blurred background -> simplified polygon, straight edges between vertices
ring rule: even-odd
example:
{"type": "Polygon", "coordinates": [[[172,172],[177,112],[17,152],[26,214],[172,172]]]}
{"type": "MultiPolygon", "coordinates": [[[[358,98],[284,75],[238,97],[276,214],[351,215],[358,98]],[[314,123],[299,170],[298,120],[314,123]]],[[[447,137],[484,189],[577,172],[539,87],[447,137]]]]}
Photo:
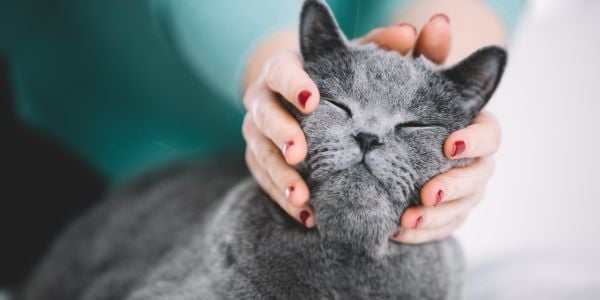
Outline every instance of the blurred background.
{"type": "MultiPolygon", "coordinates": [[[[176,46],[187,43],[167,30],[168,26],[181,26],[164,0],[152,1],[151,9],[141,1],[114,1],[112,6],[92,4],[80,8],[75,0],[64,0],[31,10],[40,1],[24,0],[0,4],[0,33],[0,133],[4,136],[0,153],[0,287],[17,283],[41,254],[53,236],[74,216],[93,205],[113,183],[174,158],[227,152],[241,155],[243,148],[240,131],[242,111],[238,103],[230,103],[210,112],[222,118],[207,120],[194,117],[193,112],[202,100],[222,98],[220,91],[198,80],[197,75],[218,78],[220,74],[198,74],[193,68],[194,62],[180,55],[176,46]],[[77,99],[66,110],[56,111],[63,99],[77,99]],[[210,143],[211,136],[225,133],[224,144],[210,143]],[[177,105],[163,106],[164,98],[177,100],[177,105]],[[76,75],[62,79],[55,70],[76,75]],[[35,11],[25,16],[8,12],[35,11]],[[34,105],[28,99],[44,98],[34,105]],[[133,104],[114,109],[126,101],[133,104]],[[108,128],[121,134],[106,134],[108,128]],[[210,128],[202,133],[193,128],[210,128]]],[[[504,79],[490,106],[503,125],[504,137],[501,150],[497,155],[497,168],[486,197],[457,234],[467,253],[470,277],[467,293],[469,299],[600,299],[600,198],[598,190],[600,156],[600,0],[530,0],[515,28],[509,46],[510,60],[504,79]]],[[[184,6],[177,16],[197,18],[184,6]]]]}
{"type": "Polygon", "coordinates": [[[488,107],[498,116],[503,128],[503,142],[497,157],[496,172],[489,186],[485,200],[473,212],[458,234],[464,246],[472,268],[469,293],[476,299],[600,299],[600,196],[597,191],[599,187],[600,153],[600,1],[536,0],[530,2],[509,46],[509,64],[502,83],[488,107]]]}

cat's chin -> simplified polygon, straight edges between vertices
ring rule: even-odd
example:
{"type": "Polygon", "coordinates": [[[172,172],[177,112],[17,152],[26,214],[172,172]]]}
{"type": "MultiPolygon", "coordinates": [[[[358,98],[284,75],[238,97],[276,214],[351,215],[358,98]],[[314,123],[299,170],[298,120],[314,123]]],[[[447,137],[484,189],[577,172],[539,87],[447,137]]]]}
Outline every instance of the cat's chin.
{"type": "Polygon", "coordinates": [[[384,179],[377,176],[378,172],[370,165],[363,160],[353,165],[345,170],[338,172],[334,177],[338,177],[346,191],[350,193],[346,196],[351,199],[356,197],[365,198],[376,197],[381,200],[389,201],[390,203],[394,201],[394,196],[385,183],[384,179]],[[361,194],[366,192],[366,195],[361,194]]]}
{"type": "Polygon", "coordinates": [[[392,231],[396,228],[400,212],[394,205],[391,195],[382,182],[363,164],[357,164],[333,174],[312,191],[311,202],[315,208],[318,228],[323,237],[330,241],[357,249],[373,249],[386,243],[392,231]]]}

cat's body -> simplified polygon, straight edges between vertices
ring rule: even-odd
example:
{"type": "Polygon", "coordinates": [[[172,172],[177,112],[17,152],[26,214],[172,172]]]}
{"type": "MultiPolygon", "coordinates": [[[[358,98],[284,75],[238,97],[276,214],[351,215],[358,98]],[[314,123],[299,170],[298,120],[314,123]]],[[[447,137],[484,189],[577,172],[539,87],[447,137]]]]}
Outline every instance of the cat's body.
{"type": "Polygon", "coordinates": [[[505,61],[505,52],[497,47],[481,50],[453,68],[443,70],[422,59],[414,60],[370,46],[348,46],[323,1],[307,0],[301,16],[301,48],[306,70],[319,87],[322,99],[320,106],[312,115],[304,116],[288,107],[300,122],[308,140],[309,155],[298,168],[310,186],[312,203],[316,213],[317,229],[307,229],[288,216],[264,194],[252,179],[245,179],[239,163],[230,168],[220,163],[178,168],[149,177],[127,187],[74,224],[57,243],[24,290],[23,299],[207,299],[221,298],[338,299],[459,299],[463,264],[458,244],[452,239],[418,245],[399,244],[389,240],[405,208],[419,203],[419,189],[430,177],[466,161],[450,161],[443,156],[442,145],[448,134],[469,124],[491,96],[500,78],[505,61]]]}
{"type": "Polygon", "coordinates": [[[339,247],[323,245],[317,232],[305,229],[276,206],[257,186],[253,180],[243,178],[239,167],[223,168],[223,164],[209,164],[202,166],[187,166],[176,168],[144,180],[116,193],[112,199],[79,221],[63,237],[62,242],[41,267],[41,276],[34,278],[28,299],[264,299],[268,298],[289,299],[305,298],[344,299],[389,299],[456,299],[450,293],[459,291],[462,262],[457,243],[451,240],[415,246],[390,243],[379,253],[356,253],[339,247]],[[211,186],[211,192],[206,192],[206,186],[211,186]]]}

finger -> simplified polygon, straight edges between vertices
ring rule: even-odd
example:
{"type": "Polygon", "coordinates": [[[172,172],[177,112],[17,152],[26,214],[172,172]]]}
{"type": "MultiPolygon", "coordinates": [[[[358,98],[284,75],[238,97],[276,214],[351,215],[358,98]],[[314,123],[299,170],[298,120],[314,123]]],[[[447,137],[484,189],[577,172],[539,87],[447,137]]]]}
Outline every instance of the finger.
{"type": "Polygon", "coordinates": [[[494,171],[495,165],[494,157],[478,158],[470,165],[465,167],[452,169],[444,173],[437,175],[426,183],[421,190],[420,194],[423,205],[428,207],[437,206],[441,203],[452,200],[469,196],[479,191],[484,189],[494,171]]]}
{"type": "Polygon", "coordinates": [[[472,124],[451,134],[446,140],[444,146],[444,152],[447,157],[452,159],[482,157],[489,156],[497,152],[499,148],[501,140],[501,131],[499,123],[495,117],[490,112],[482,111],[475,119],[472,124]]]}
{"type": "Polygon", "coordinates": [[[463,215],[467,215],[472,208],[483,198],[483,192],[479,192],[467,197],[443,203],[437,207],[424,207],[426,206],[411,207],[404,212],[401,219],[401,227],[409,229],[430,229],[444,226],[463,215]]]}
{"type": "Polygon", "coordinates": [[[300,57],[296,53],[288,52],[270,60],[266,68],[265,79],[266,84],[271,90],[280,94],[302,112],[307,113],[314,111],[318,105],[320,97],[317,86],[304,70],[300,57]]]}
{"type": "Polygon", "coordinates": [[[278,190],[284,193],[288,202],[297,207],[300,207],[307,204],[309,196],[308,188],[297,171],[288,165],[283,158],[278,148],[269,140],[258,131],[255,126],[249,113],[244,120],[243,129],[243,134],[254,156],[257,160],[261,168],[266,171],[275,185],[277,186],[278,190]]]}
{"type": "Polygon", "coordinates": [[[423,55],[434,63],[441,64],[446,60],[449,54],[451,46],[451,34],[449,18],[444,14],[438,14],[433,16],[423,28],[417,40],[413,54],[415,56],[423,55]]]}
{"type": "Polygon", "coordinates": [[[402,23],[398,25],[381,28],[376,28],[360,39],[355,41],[360,44],[375,43],[380,47],[386,49],[399,52],[404,55],[414,48],[417,37],[417,30],[411,23],[402,23]]]}
{"type": "Polygon", "coordinates": [[[463,224],[467,216],[460,216],[452,221],[445,226],[433,228],[421,229],[401,229],[393,233],[392,239],[401,243],[416,244],[428,242],[441,240],[449,236],[455,230],[463,224]]]}
{"type": "Polygon", "coordinates": [[[279,102],[275,99],[275,95],[265,87],[262,92],[255,93],[257,98],[253,103],[251,110],[252,119],[255,126],[261,133],[269,138],[274,143],[280,147],[280,150],[288,163],[294,165],[302,161],[305,157],[307,153],[307,146],[305,136],[296,119],[291,116],[289,112],[285,110],[279,102]]]}
{"type": "Polygon", "coordinates": [[[260,166],[254,155],[250,149],[247,149],[246,154],[246,161],[249,169],[253,176],[266,193],[270,196],[270,198],[274,201],[289,215],[307,227],[310,228],[315,226],[314,212],[308,205],[299,208],[291,205],[285,198],[284,194],[280,191],[267,173],[260,166]]]}

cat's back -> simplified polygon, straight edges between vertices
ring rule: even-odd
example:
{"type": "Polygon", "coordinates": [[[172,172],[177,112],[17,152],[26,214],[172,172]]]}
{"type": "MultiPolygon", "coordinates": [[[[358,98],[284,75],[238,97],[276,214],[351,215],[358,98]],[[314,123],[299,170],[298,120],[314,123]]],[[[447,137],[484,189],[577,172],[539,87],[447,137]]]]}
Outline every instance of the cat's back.
{"type": "Polygon", "coordinates": [[[223,162],[215,163],[208,161],[203,163],[179,165],[148,174],[123,186],[113,192],[109,198],[74,222],[60,237],[34,272],[32,278],[24,287],[17,299],[121,299],[139,284],[143,283],[154,268],[171,253],[187,243],[216,209],[222,197],[243,178],[247,176],[247,172],[242,161],[223,162]]]}

